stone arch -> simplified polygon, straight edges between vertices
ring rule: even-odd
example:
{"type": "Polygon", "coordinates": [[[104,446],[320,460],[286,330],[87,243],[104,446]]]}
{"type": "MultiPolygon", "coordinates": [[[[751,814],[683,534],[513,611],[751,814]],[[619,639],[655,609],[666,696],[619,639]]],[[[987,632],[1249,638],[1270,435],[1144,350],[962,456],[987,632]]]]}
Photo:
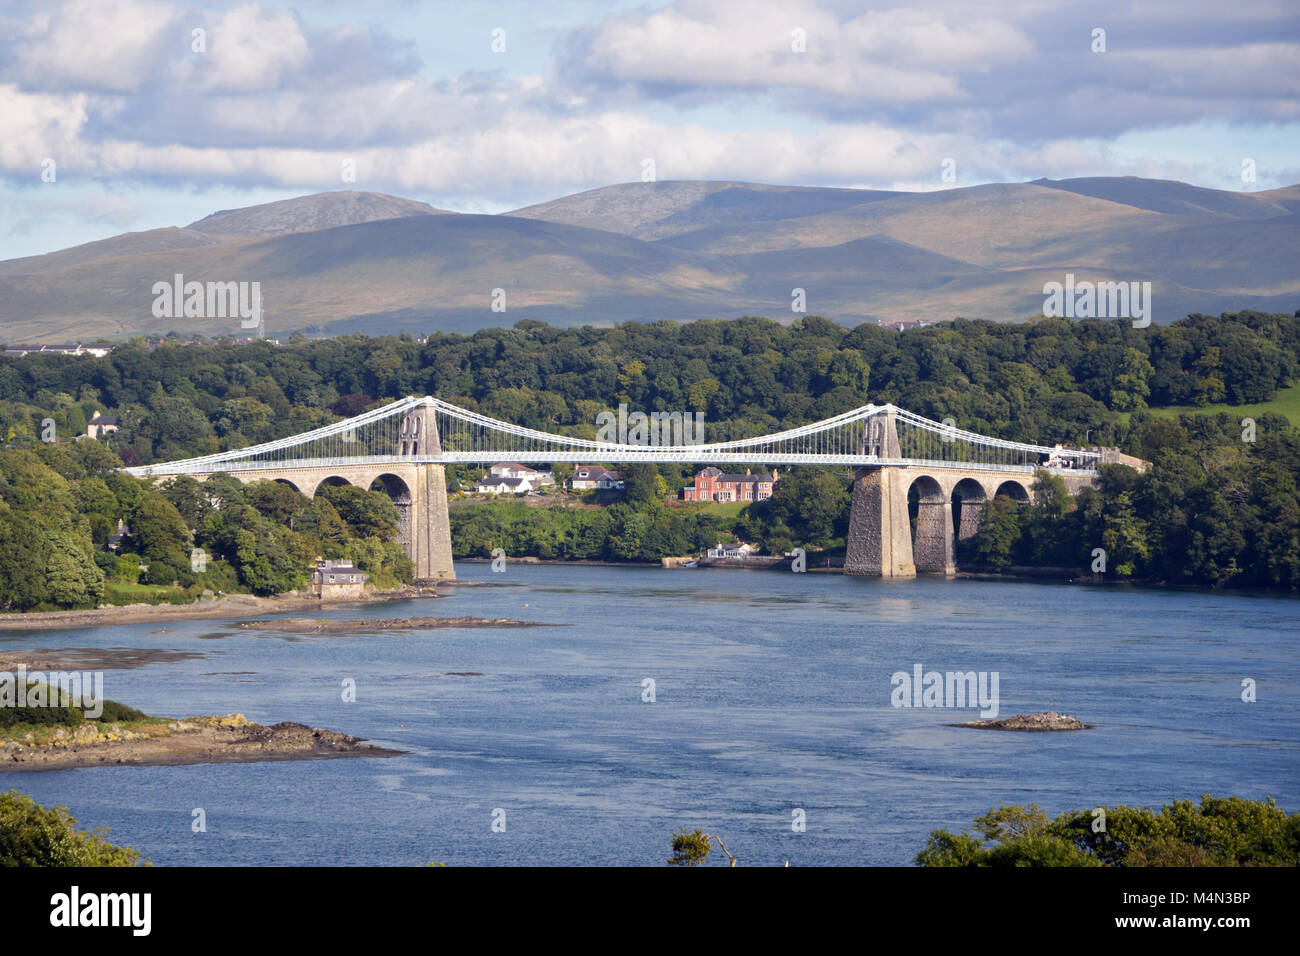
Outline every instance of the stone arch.
{"type": "Polygon", "coordinates": [[[917,571],[951,574],[955,569],[953,554],[953,523],[949,496],[940,482],[929,475],[919,475],[908,486],[909,513],[914,508],[913,561],[917,571]]]}
{"type": "Polygon", "coordinates": [[[373,491],[382,491],[391,499],[397,511],[399,520],[398,539],[405,546],[410,545],[412,522],[413,497],[409,484],[400,476],[390,473],[381,473],[370,482],[368,488],[373,491]]]}
{"type": "Polygon", "coordinates": [[[965,477],[956,483],[952,491],[953,521],[957,534],[957,541],[965,540],[973,536],[978,529],[980,520],[988,500],[988,495],[984,487],[975,478],[965,477]]]}
{"type": "Polygon", "coordinates": [[[274,483],[285,484],[300,494],[306,495],[295,481],[285,478],[277,478],[271,479],[274,483]]]}
{"type": "Polygon", "coordinates": [[[1013,479],[1008,479],[1001,482],[997,487],[994,497],[1007,496],[1020,503],[1028,503],[1030,500],[1030,495],[1028,491],[1020,481],[1013,479]]]}
{"type": "Polygon", "coordinates": [[[317,485],[313,492],[313,496],[319,495],[323,488],[328,487],[334,487],[355,484],[340,476],[336,475],[332,475],[321,480],[317,485]]]}

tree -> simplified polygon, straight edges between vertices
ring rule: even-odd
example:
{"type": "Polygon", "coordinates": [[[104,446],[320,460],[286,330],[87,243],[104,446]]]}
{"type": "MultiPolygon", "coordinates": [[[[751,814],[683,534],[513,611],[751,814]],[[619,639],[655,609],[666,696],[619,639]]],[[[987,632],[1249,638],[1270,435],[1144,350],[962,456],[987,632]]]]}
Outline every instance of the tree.
{"type": "Polygon", "coordinates": [[[240,528],[235,534],[235,560],[241,582],[255,594],[268,595],[294,590],[306,583],[307,571],[304,563],[286,547],[286,533],[268,527],[262,535],[240,528]]]}
{"type": "Polygon", "coordinates": [[[1124,352],[1119,372],[1115,377],[1110,393],[1110,407],[1116,411],[1132,411],[1146,408],[1150,393],[1149,380],[1153,374],[1154,370],[1146,355],[1135,348],[1128,348],[1124,352]]]}
{"type": "Polygon", "coordinates": [[[978,531],[966,544],[968,557],[974,564],[999,570],[1005,570],[1015,562],[1021,534],[1021,505],[1006,496],[1000,496],[985,504],[978,531]]]}
{"type": "Polygon", "coordinates": [[[46,810],[29,797],[12,790],[0,795],[0,867],[25,866],[96,867],[105,866],[114,867],[135,866],[139,864],[139,853],[132,849],[115,845],[107,840],[107,829],[103,828],[88,832],[76,829],[76,821],[63,806],[46,810]]]}
{"type": "Polygon", "coordinates": [[[160,491],[174,506],[188,528],[200,528],[204,517],[213,509],[208,497],[210,490],[189,475],[179,475],[162,484],[160,491]]]}
{"type": "Polygon", "coordinates": [[[36,607],[48,600],[49,593],[44,571],[51,548],[48,536],[42,527],[0,503],[0,608],[23,611],[36,607]]]}
{"type": "Polygon", "coordinates": [[[656,465],[637,461],[624,467],[622,472],[625,499],[631,505],[642,506],[661,497],[658,493],[660,475],[656,465]]]}
{"type": "Polygon", "coordinates": [[[1251,801],[1236,797],[1218,798],[1203,794],[1200,806],[1188,800],[1176,801],[1157,812],[1149,808],[1103,807],[1104,818],[1094,809],[1066,812],[1051,820],[1036,806],[1004,806],[975,819],[980,836],[933,830],[916,859],[917,865],[949,867],[1020,866],[1295,866],[1300,864],[1300,812],[1289,816],[1271,799],[1251,801]]]}
{"type": "Polygon", "coordinates": [[[719,836],[696,829],[689,833],[683,828],[672,839],[673,856],[667,861],[669,865],[690,867],[703,865],[706,861],[711,849],[710,841],[716,841],[721,850],[726,854],[732,867],[737,866],[737,860],[726,848],[719,836]]]}
{"type": "Polygon", "coordinates": [[[144,488],[130,518],[132,548],[143,557],[149,568],[148,574],[150,583],[173,583],[181,573],[190,574],[189,552],[192,538],[184,521],[174,505],[161,493],[151,488],[144,488]]]}
{"type": "Polygon", "coordinates": [[[384,492],[370,491],[351,485],[340,485],[323,487],[317,495],[333,505],[340,517],[347,523],[354,533],[362,537],[376,536],[391,541],[396,535],[399,521],[396,509],[391,500],[384,492]]]}
{"type": "Polygon", "coordinates": [[[281,525],[287,525],[293,517],[301,511],[308,500],[289,484],[277,481],[262,481],[254,484],[247,489],[247,501],[264,516],[281,525]]]}

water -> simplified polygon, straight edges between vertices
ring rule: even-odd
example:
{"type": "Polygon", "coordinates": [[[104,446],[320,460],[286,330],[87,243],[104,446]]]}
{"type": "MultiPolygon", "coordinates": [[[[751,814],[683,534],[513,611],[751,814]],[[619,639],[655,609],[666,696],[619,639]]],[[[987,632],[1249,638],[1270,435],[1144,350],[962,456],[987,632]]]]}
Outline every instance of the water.
{"type": "Polygon", "coordinates": [[[1300,600],[1285,598],[1030,583],[926,580],[890,582],[837,575],[511,565],[505,574],[461,563],[460,578],[499,586],[455,588],[447,598],[324,612],[326,617],[504,616],[562,626],[511,630],[470,629],[303,637],[243,630],[212,619],[0,636],[0,649],[134,646],[200,651],[205,658],[105,673],[107,696],[160,715],[241,712],[262,723],[292,720],[346,732],[410,752],[401,757],[0,774],[0,788],[18,788],[45,805],[65,804],[84,826],[110,826],[113,840],[135,847],[160,865],[249,864],[663,864],[679,827],[718,831],[742,864],[908,864],[933,828],[959,829],[998,803],[1038,803],[1051,814],[1105,804],[1154,805],[1203,793],[1276,798],[1287,811],[1300,810],[1300,600]],[[1024,734],[964,730],[944,725],[978,717],[974,710],[894,709],[890,676],[917,663],[934,670],[999,671],[1001,716],[1055,708],[1098,726],[1076,733],[1024,734]],[[1241,702],[1243,677],[1258,681],[1258,702],[1241,702]],[[340,686],[349,676],[357,682],[357,702],[343,703],[340,686]],[[192,810],[206,812],[208,833],[191,833],[192,810]],[[791,831],[793,809],[806,811],[806,833],[791,831]],[[655,680],[656,702],[642,702],[644,678],[655,680]],[[496,808],[505,810],[506,832],[491,831],[496,808]]]}

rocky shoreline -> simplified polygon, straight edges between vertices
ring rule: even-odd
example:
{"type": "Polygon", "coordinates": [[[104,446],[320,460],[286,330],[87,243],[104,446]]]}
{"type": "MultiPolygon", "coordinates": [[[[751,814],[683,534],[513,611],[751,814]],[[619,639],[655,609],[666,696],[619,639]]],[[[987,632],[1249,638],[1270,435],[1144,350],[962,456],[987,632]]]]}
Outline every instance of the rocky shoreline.
{"type": "Polygon", "coordinates": [[[31,612],[0,614],[0,630],[53,630],[174,620],[239,618],[325,607],[345,607],[443,596],[432,587],[413,587],[387,591],[377,591],[358,599],[322,601],[319,597],[297,593],[264,597],[245,594],[230,594],[185,605],[158,605],[140,604],[65,611],[31,612]]]}
{"type": "Polygon", "coordinates": [[[1036,732],[1070,731],[1091,729],[1093,725],[1084,724],[1075,717],[1057,712],[1040,712],[1028,715],[1015,715],[1007,718],[980,720],[948,725],[963,728],[1009,731],[1036,732]]]}
{"type": "Polygon", "coordinates": [[[251,722],[239,713],[213,717],[196,717],[170,722],[161,721],[130,729],[114,723],[101,728],[86,723],[73,730],[57,728],[48,743],[36,741],[30,732],[24,739],[0,742],[0,771],[37,771],[125,765],[136,766],[182,765],[355,757],[390,757],[405,753],[364,743],[360,738],[289,721],[267,726],[251,722]]]}
{"type": "Polygon", "coordinates": [[[109,648],[78,648],[38,649],[0,653],[0,672],[14,672],[23,666],[28,672],[39,671],[116,670],[140,668],[151,664],[203,659],[205,655],[197,652],[152,648],[113,647],[109,648]]]}

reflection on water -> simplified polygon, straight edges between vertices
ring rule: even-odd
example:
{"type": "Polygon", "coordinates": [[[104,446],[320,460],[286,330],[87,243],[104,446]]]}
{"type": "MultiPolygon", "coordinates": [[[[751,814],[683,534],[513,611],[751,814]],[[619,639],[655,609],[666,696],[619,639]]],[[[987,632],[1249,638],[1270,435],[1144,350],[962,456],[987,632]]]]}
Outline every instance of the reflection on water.
{"type": "Polygon", "coordinates": [[[263,723],[292,720],[352,733],[408,752],[399,758],[151,768],[108,768],[0,776],[0,788],[16,787],[46,804],[66,804],[85,826],[105,826],[160,864],[664,863],[672,833],[682,826],[717,829],[744,864],[906,863],[935,827],[959,829],[998,802],[1036,802],[1052,813],[1106,803],[1153,804],[1206,792],[1276,797],[1287,810],[1300,809],[1300,600],[1014,582],[946,581],[885,582],[819,574],[511,565],[503,576],[471,563],[457,567],[461,577],[492,586],[449,587],[441,600],[312,612],[337,619],[441,615],[523,617],[558,626],[517,631],[461,629],[300,636],[215,627],[211,620],[89,629],[5,640],[6,650],[52,646],[200,652],[196,657],[106,673],[106,695],[159,715],[242,712],[263,723]],[[1097,729],[1061,735],[973,732],[947,726],[971,712],[890,707],[891,673],[920,663],[927,669],[997,670],[1003,715],[1053,709],[1075,714],[1097,729]],[[1240,701],[1241,678],[1259,681],[1259,702],[1240,701]],[[191,810],[206,810],[209,833],[190,832],[191,810]],[[791,809],[806,810],[807,832],[791,832],[791,809]],[[340,690],[348,678],[356,683],[356,703],[344,703],[340,690]],[[506,833],[490,830],[496,808],[507,813],[506,833]],[[655,681],[655,702],[642,700],[644,679],[655,681]]]}

